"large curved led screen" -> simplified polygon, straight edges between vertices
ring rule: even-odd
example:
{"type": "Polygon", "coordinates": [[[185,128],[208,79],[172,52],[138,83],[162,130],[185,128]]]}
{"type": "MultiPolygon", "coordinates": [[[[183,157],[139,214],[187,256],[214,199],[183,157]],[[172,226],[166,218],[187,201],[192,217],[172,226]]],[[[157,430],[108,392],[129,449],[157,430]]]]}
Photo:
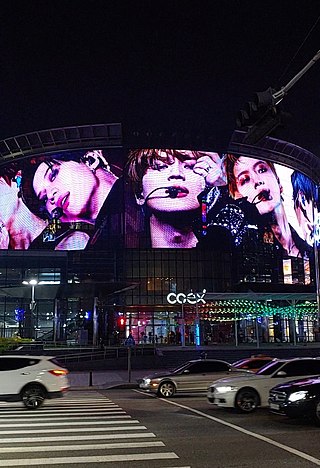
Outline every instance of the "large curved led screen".
{"type": "Polygon", "coordinates": [[[70,151],[31,157],[6,164],[0,167],[0,249],[20,249],[81,250],[119,248],[222,248],[242,249],[247,245],[250,251],[253,243],[260,243],[265,248],[271,248],[281,258],[299,258],[307,260],[312,255],[314,238],[314,219],[318,218],[316,188],[314,183],[304,175],[284,166],[255,158],[210,152],[167,149],[141,149],[130,150],[110,149],[70,151]]]}

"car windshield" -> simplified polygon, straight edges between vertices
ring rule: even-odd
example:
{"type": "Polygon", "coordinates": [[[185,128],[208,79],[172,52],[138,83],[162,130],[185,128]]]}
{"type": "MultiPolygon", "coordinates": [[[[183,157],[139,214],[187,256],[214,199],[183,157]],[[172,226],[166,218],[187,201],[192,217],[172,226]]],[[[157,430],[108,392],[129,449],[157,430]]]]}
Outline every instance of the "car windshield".
{"type": "Polygon", "coordinates": [[[272,362],[265,365],[256,372],[256,375],[271,375],[283,365],[283,362],[281,361],[272,361],[272,362]]]}
{"type": "Polygon", "coordinates": [[[242,359],[240,360],[239,360],[235,362],[234,362],[231,364],[235,367],[241,366],[241,365],[246,363],[247,362],[249,361],[246,359],[242,359]]]}
{"type": "Polygon", "coordinates": [[[171,372],[174,374],[180,373],[184,371],[184,370],[189,368],[190,366],[190,362],[188,362],[172,370],[171,372]]]}

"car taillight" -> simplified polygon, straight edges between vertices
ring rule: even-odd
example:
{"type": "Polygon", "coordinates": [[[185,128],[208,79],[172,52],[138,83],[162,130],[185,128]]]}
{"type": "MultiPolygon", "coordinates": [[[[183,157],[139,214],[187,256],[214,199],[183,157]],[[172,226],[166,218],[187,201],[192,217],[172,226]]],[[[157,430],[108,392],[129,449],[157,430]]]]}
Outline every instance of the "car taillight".
{"type": "Polygon", "coordinates": [[[65,369],[54,369],[47,371],[53,375],[57,376],[66,375],[68,374],[68,371],[65,369]]]}

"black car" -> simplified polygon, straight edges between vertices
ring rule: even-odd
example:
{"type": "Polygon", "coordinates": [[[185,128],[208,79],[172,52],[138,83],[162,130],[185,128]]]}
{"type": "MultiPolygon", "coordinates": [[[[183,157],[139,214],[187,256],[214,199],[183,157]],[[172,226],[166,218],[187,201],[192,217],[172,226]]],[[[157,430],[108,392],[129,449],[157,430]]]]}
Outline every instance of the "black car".
{"type": "Polygon", "coordinates": [[[320,377],[312,377],[310,378],[301,379],[278,385],[271,389],[269,395],[269,407],[272,412],[285,415],[291,418],[296,418],[307,417],[312,419],[316,424],[320,426],[320,377]]]}

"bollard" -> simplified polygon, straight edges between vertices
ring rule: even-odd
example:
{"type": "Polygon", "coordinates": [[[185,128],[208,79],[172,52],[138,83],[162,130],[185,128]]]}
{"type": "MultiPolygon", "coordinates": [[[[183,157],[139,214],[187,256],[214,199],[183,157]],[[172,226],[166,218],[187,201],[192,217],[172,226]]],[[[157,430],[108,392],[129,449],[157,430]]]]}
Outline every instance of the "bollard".
{"type": "Polygon", "coordinates": [[[128,381],[130,384],[131,380],[131,348],[130,346],[126,349],[128,349],[128,381]]]}
{"type": "Polygon", "coordinates": [[[93,373],[91,370],[89,373],[89,386],[92,387],[93,385],[93,373]]]}

